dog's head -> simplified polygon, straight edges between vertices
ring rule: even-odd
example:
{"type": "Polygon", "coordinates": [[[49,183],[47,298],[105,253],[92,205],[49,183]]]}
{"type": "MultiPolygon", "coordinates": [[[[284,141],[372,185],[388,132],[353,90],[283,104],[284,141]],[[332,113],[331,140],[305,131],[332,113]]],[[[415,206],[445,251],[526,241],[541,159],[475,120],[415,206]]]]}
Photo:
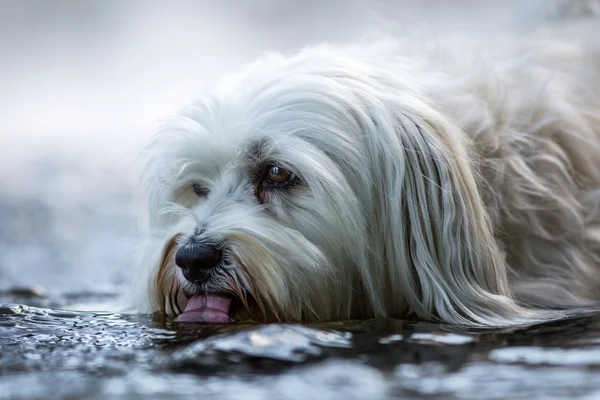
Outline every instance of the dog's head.
{"type": "Polygon", "coordinates": [[[169,121],[149,149],[150,220],[155,240],[142,268],[150,272],[147,310],[179,314],[180,320],[201,320],[212,322],[249,318],[260,320],[325,320],[413,314],[426,319],[486,323],[515,312],[516,306],[509,300],[505,267],[489,228],[460,130],[436,111],[416,76],[410,76],[409,68],[377,68],[337,54],[331,48],[311,49],[291,58],[269,57],[251,67],[169,121]]]}

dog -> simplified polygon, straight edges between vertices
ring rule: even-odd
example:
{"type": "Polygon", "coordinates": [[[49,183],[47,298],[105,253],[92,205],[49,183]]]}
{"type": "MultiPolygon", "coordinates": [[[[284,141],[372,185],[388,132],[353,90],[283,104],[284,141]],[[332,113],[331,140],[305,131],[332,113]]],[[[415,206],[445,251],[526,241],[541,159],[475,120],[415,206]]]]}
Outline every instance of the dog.
{"type": "MultiPolygon", "coordinates": [[[[600,300],[600,55],[587,33],[575,39],[541,31],[467,49],[464,41],[453,41],[445,46],[394,39],[348,46],[319,45],[288,56],[268,54],[238,74],[230,77],[166,122],[147,149],[146,190],[149,201],[149,239],[133,298],[138,312],[175,314],[180,322],[226,323],[232,321],[323,321],[390,317],[487,327],[540,321],[564,315],[563,310],[592,306],[600,300]]],[[[584,32],[584,28],[568,28],[562,32],[584,32]]]]}

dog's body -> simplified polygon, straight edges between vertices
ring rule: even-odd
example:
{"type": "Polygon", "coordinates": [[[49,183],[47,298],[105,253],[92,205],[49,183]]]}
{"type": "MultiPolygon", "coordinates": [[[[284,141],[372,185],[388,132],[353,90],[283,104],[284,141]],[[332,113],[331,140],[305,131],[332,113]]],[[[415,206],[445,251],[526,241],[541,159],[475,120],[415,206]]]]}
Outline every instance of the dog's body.
{"type": "Polygon", "coordinates": [[[600,59],[585,37],[561,42],[544,31],[526,44],[515,38],[495,52],[452,48],[446,53],[397,41],[345,48],[317,46],[290,57],[269,56],[251,66],[169,122],[150,148],[149,185],[153,239],[142,267],[135,296],[138,311],[189,315],[181,320],[225,321],[227,317],[303,321],[414,315],[420,319],[491,326],[532,321],[560,315],[543,309],[564,309],[595,304],[600,297],[600,59]]]}

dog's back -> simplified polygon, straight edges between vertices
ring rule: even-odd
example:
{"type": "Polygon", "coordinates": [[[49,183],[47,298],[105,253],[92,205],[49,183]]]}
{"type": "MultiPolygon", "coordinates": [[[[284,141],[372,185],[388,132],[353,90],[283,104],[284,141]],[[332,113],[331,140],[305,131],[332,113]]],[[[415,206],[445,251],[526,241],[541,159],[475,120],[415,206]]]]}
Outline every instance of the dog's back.
{"type": "Polygon", "coordinates": [[[600,0],[566,0],[538,3],[540,14],[517,30],[499,35],[440,37],[416,47],[410,43],[395,52],[401,56],[400,65],[415,59],[424,61],[415,78],[426,94],[439,105],[440,111],[456,122],[469,139],[473,166],[479,177],[479,186],[496,240],[506,257],[511,288],[519,302],[533,306],[565,308],[600,302],[600,40],[600,0]]]}
{"type": "Polygon", "coordinates": [[[464,121],[463,129],[472,139],[474,153],[481,177],[481,189],[496,237],[506,253],[513,289],[518,300],[533,305],[560,307],[590,304],[600,301],[600,46],[596,38],[600,33],[600,20],[593,15],[599,2],[578,1],[570,2],[580,19],[563,19],[551,22],[516,41],[516,49],[510,56],[490,62],[487,78],[474,82],[471,94],[481,100],[480,110],[471,110],[455,108],[456,118],[464,121]]]}

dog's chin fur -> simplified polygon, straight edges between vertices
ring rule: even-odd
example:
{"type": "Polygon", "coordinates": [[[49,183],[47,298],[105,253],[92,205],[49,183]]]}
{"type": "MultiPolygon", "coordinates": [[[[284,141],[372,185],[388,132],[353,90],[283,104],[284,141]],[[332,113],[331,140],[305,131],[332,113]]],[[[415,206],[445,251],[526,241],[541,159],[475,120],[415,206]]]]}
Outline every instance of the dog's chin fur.
{"type": "Polygon", "coordinates": [[[237,300],[231,317],[264,321],[319,321],[379,317],[414,317],[424,320],[484,326],[497,326],[542,320],[562,315],[548,309],[566,309],[594,304],[600,297],[600,94],[598,53],[582,39],[564,42],[546,32],[523,44],[523,37],[497,44],[485,43],[486,50],[467,58],[465,44],[442,51],[418,42],[417,48],[399,40],[345,47],[317,46],[288,57],[269,55],[227,81],[168,121],[149,149],[148,184],[151,236],[134,295],[138,311],[179,314],[191,295],[206,293],[228,294],[237,300]],[[223,244],[223,261],[200,287],[186,281],[174,260],[175,251],[191,239],[223,244]],[[285,188],[264,188],[261,172],[270,163],[283,166],[299,176],[298,184],[285,188]],[[197,196],[192,186],[200,183],[209,193],[197,196]]]}

